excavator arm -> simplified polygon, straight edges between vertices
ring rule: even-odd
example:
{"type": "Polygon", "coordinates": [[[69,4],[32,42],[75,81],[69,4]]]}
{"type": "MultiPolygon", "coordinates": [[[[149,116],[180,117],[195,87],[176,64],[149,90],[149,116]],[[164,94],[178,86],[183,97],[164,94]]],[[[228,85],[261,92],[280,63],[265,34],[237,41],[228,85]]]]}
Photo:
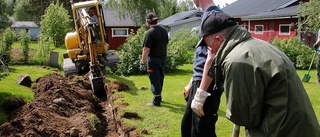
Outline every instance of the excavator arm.
{"type": "Polygon", "coordinates": [[[89,49],[87,55],[88,53],[90,61],[89,64],[89,79],[91,84],[92,90],[95,95],[99,97],[103,97],[106,96],[106,92],[104,84],[104,77],[101,71],[101,69],[99,65],[97,51],[97,44],[98,46],[97,39],[98,35],[97,30],[100,30],[97,22],[93,22],[92,20],[84,8],[78,11],[81,13],[77,13],[80,15],[80,24],[81,34],[83,41],[82,41],[84,49],[89,49]]]}
{"type": "Polygon", "coordinates": [[[99,0],[94,0],[92,1],[88,1],[76,3],[72,3],[73,18],[75,23],[75,31],[67,34],[65,40],[67,52],[64,56],[64,64],[63,68],[66,76],[77,74],[82,74],[85,72],[89,73],[89,78],[91,85],[93,93],[98,97],[102,97],[106,96],[106,92],[104,84],[104,76],[101,70],[102,66],[107,66],[111,60],[113,64],[115,62],[120,60],[114,53],[110,54],[108,50],[109,45],[106,41],[106,33],[103,14],[101,5],[99,5],[99,0]],[[93,21],[88,12],[88,8],[92,8],[96,9],[96,15],[99,21],[93,21]],[[106,56],[111,55],[113,56],[106,56]]]}

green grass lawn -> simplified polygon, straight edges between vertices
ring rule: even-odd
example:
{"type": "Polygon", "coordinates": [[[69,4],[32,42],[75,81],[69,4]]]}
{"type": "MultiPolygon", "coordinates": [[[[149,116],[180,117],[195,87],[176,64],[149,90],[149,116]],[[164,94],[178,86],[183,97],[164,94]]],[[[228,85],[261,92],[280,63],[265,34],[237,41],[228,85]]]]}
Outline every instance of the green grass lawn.
{"type": "MultiPolygon", "coordinates": [[[[54,47],[54,46],[52,43],[50,46],[50,51],[53,52],[58,52],[59,56],[58,57],[58,64],[61,65],[57,67],[62,68],[63,60],[63,54],[66,53],[66,48],[64,46],[54,47]]],[[[29,52],[37,52],[37,51],[39,47],[38,41],[31,41],[29,44],[29,52]]],[[[16,41],[16,42],[13,43],[12,47],[13,49],[17,49],[17,48],[21,49],[20,43],[16,41]]],[[[13,60],[13,62],[17,61],[17,59],[15,60],[13,60]]]]}
{"type": "MultiPolygon", "coordinates": [[[[165,75],[165,81],[162,95],[163,97],[163,102],[160,107],[147,107],[146,104],[151,101],[153,96],[150,90],[149,80],[147,75],[141,75],[125,77],[123,76],[117,76],[112,74],[108,75],[107,80],[119,81],[127,84],[131,89],[130,91],[122,92],[117,92],[114,94],[123,94],[125,98],[121,98],[116,101],[116,106],[121,102],[128,102],[129,106],[125,107],[120,113],[120,116],[126,112],[138,113],[140,119],[124,119],[126,127],[131,127],[141,130],[145,129],[152,135],[143,135],[141,136],[164,137],[180,137],[180,126],[186,103],[182,95],[182,89],[190,80],[192,73],[192,65],[183,65],[179,70],[174,73],[165,75]],[[142,87],[147,87],[149,90],[140,90],[142,87]]],[[[35,66],[15,65],[9,67],[11,72],[10,75],[1,80],[0,81],[0,104],[2,104],[4,100],[14,97],[21,97],[27,101],[33,100],[33,93],[31,89],[16,84],[16,79],[22,74],[29,74],[33,81],[46,74],[53,73],[53,70],[35,66]]],[[[226,119],[225,114],[226,107],[224,93],[222,96],[220,108],[218,113],[219,117],[216,128],[217,135],[220,137],[227,137],[231,136],[232,128],[233,124],[226,119]]],[[[312,70],[310,74],[311,76],[310,82],[304,84],[311,100],[318,119],[320,118],[320,99],[318,99],[320,92],[320,85],[315,84],[316,78],[316,70],[312,70]]],[[[1,108],[0,109],[0,124],[6,121],[6,117],[1,108]]],[[[298,73],[301,78],[307,73],[307,70],[297,70],[298,73]]],[[[241,136],[244,136],[242,130],[241,136]]]]}
{"type": "MultiPolygon", "coordinates": [[[[18,85],[16,81],[19,76],[23,74],[28,74],[31,78],[32,81],[34,81],[38,78],[47,74],[52,73],[53,73],[53,69],[35,66],[19,65],[12,65],[14,66],[9,66],[10,74],[10,75],[0,80],[0,106],[4,101],[14,97],[20,97],[24,99],[26,101],[31,101],[33,98],[33,93],[31,89],[27,87],[18,85]]],[[[5,122],[7,117],[5,115],[2,107],[0,107],[0,124],[4,123],[5,122]]]]}
{"type": "MultiPolygon", "coordinates": [[[[126,77],[120,77],[111,75],[109,79],[119,81],[126,83],[131,87],[131,91],[127,92],[119,92],[116,94],[121,94],[125,96],[125,97],[117,100],[117,102],[128,102],[129,106],[124,109],[121,113],[130,112],[137,113],[141,118],[138,120],[132,120],[124,119],[128,126],[134,127],[140,130],[146,129],[153,134],[149,136],[164,137],[180,137],[180,126],[186,103],[183,98],[182,93],[183,88],[189,81],[191,77],[192,73],[192,65],[184,65],[176,72],[172,74],[166,74],[165,79],[164,88],[162,94],[163,98],[163,102],[161,107],[148,107],[144,105],[149,102],[150,102],[153,96],[150,90],[149,81],[147,75],[134,76],[126,77]],[[140,90],[141,87],[148,87],[148,90],[140,90]]],[[[216,132],[219,137],[229,137],[231,136],[233,124],[225,118],[226,104],[224,93],[222,96],[220,108],[218,112],[219,118],[216,127],[216,132]]],[[[316,78],[316,70],[312,70],[310,74],[312,76],[309,82],[304,84],[307,91],[311,100],[315,111],[318,118],[320,118],[320,99],[318,99],[320,92],[320,85],[315,84],[316,78]]],[[[305,70],[298,70],[298,75],[302,78],[307,71],[305,70]]],[[[242,129],[241,131],[241,136],[244,136],[242,129]]]]}

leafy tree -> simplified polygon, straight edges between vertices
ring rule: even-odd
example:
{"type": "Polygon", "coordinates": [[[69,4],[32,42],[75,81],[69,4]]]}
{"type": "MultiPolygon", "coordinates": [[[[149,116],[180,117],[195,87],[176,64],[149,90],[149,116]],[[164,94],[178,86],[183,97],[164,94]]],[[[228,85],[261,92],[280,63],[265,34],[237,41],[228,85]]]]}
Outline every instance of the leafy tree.
{"type": "MultiPolygon", "coordinates": [[[[29,3],[32,5],[34,5],[32,9],[31,8],[31,12],[35,15],[35,21],[40,21],[41,18],[40,17],[45,14],[45,10],[51,3],[55,2],[59,2],[59,0],[33,0],[29,0],[29,3]]],[[[63,0],[60,0],[61,1],[63,0]]]]}
{"type": "Polygon", "coordinates": [[[320,23],[319,25],[320,19],[320,7],[319,9],[320,1],[318,0],[311,0],[308,2],[300,3],[298,9],[297,9],[299,14],[298,15],[302,20],[301,24],[297,27],[299,27],[304,30],[313,32],[319,30],[320,28],[320,23]]]}
{"type": "Polygon", "coordinates": [[[178,12],[176,11],[178,10],[177,7],[178,3],[177,5],[177,0],[162,0],[161,2],[158,10],[159,10],[158,14],[157,14],[160,19],[164,19],[178,12]]]}
{"type": "Polygon", "coordinates": [[[3,15],[5,13],[6,5],[3,0],[1,0],[0,3],[0,15],[3,15]]]}
{"type": "Polygon", "coordinates": [[[9,16],[12,16],[14,12],[13,9],[14,9],[15,1],[16,0],[6,0],[7,8],[7,12],[9,16]]]}
{"type": "Polygon", "coordinates": [[[2,39],[1,52],[7,54],[10,59],[10,57],[12,47],[12,45],[15,39],[15,35],[14,32],[11,31],[9,27],[8,29],[6,29],[2,36],[2,39]]]}
{"type": "Polygon", "coordinates": [[[47,37],[43,34],[41,34],[37,37],[39,37],[38,44],[39,44],[38,49],[36,55],[31,58],[30,60],[34,63],[40,65],[47,65],[48,63],[48,62],[50,55],[50,43],[52,43],[52,40],[47,37]]]}
{"type": "Polygon", "coordinates": [[[30,37],[27,31],[25,30],[21,31],[19,34],[19,38],[20,44],[22,48],[21,53],[24,61],[27,61],[29,57],[28,55],[29,49],[30,37]]]}
{"type": "Polygon", "coordinates": [[[6,9],[7,9],[6,6],[7,6],[5,2],[6,1],[0,0],[0,32],[4,29],[8,27],[9,26],[9,22],[8,15],[6,9]]]}
{"type": "Polygon", "coordinates": [[[43,17],[42,15],[43,19],[41,22],[42,29],[42,33],[46,36],[51,38],[53,41],[55,47],[57,47],[64,44],[64,38],[67,32],[71,31],[71,21],[69,20],[70,16],[68,15],[68,11],[64,8],[62,4],[60,6],[59,3],[55,3],[57,4],[52,3],[46,10],[46,13],[43,17]]]}
{"type": "Polygon", "coordinates": [[[31,21],[35,20],[33,18],[33,14],[31,12],[32,7],[31,3],[30,3],[26,0],[21,0],[17,2],[14,8],[14,16],[15,20],[22,21],[31,21]]]}
{"type": "Polygon", "coordinates": [[[156,13],[157,14],[161,14],[157,12],[158,10],[159,4],[158,0],[110,0],[107,2],[107,6],[110,8],[112,8],[116,9],[117,13],[119,18],[125,18],[129,17],[134,21],[136,25],[140,25],[145,23],[145,17],[147,13],[148,12],[152,11],[156,13]]]}
{"type": "Polygon", "coordinates": [[[42,14],[43,16],[46,8],[52,3],[59,0],[17,0],[15,4],[14,11],[14,16],[16,20],[25,21],[33,21],[40,22],[42,14]]]}
{"type": "Polygon", "coordinates": [[[197,9],[196,8],[194,5],[193,0],[181,0],[177,6],[178,6],[177,9],[178,7],[178,12],[189,11],[197,9]]]}
{"type": "Polygon", "coordinates": [[[158,16],[160,20],[168,17],[176,13],[183,11],[187,11],[196,9],[194,5],[192,0],[184,0],[179,2],[179,5],[177,1],[178,0],[108,0],[107,5],[107,7],[116,9],[117,14],[119,18],[125,18],[129,17],[134,21],[136,25],[140,25],[145,23],[145,17],[148,12],[155,12],[158,16]]]}

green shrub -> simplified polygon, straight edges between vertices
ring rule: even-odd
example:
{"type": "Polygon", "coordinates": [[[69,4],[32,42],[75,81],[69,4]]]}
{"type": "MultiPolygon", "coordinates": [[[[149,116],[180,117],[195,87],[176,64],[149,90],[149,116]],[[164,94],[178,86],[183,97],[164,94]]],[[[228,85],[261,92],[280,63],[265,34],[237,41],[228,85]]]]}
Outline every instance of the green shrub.
{"type": "MultiPolygon", "coordinates": [[[[183,62],[183,64],[192,64],[193,62],[195,50],[195,47],[198,41],[199,28],[195,29],[187,29],[185,26],[179,30],[175,32],[172,38],[169,43],[170,47],[171,46],[175,48],[172,50],[178,49],[176,50],[182,51],[181,56],[182,57],[181,60],[185,60],[183,62]],[[184,50],[181,50],[182,49],[184,50]]],[[[175,51],[174,53],[176,53],[175,51]]]]}
{"type": "Polygon", "coordinates": [[[26,30],[24,30],[19,33],[19,38],[20,44],[22,48],[21,53],[22,51],[22,56],[24,61],[28,61],[29,57],[28,53],[29,51],[30,36],[29,35],[26,30]]]}
{"type": "Polygon", "coordinates": [[[14,32],[10,30],[10,28],[9,28],[7,29],[6,29],[2,35],[1,39],[2,43],[0,46],[1,46],[0,48],[0,52],[7,54],[10,60],[11,51],[13,42],[14,42],[16,37],[14,32]]]}
{"type": "MultiPolygon", "coordinates": [[[[293,63],[296,69],[305,69],[309,68],[310,63],[312,59],[312,56],[314,52],[311,48],[307,46],[301,41],[297,38],[296,37],[292,37],[288,39],[281,39],[276,37],[272,42],[272,44],[276,46],[286,54],[293,63]]],[[[317,58],[313,63],[313,66],[315,66],[317,58]]]]}
{"type": "MultiPolygon", "coordinates": [[[[176,32],[168,44],[167,55],[167,60],[165,68],[166,73],[175,71],[180,66],[187,63],[191,63],[193,60],[193,55],[195,50],[194,47],[197,42],[197,36],[191,34],[198,34],[195,32],[184,28],[176,32]]],[[[131,33],[128,38],[126,43],[125,43],[116,51],[119,56],[121,60],[119,64],[117,65],[116,74],[125,75],[137,74],[141,73],[139,67],[142,51],[142,47],[146,31],[144,26],[137,31],[137,34],[131,33]]]]}
{"type": "Polygon", "coordinates": [[[45,13],[42,17],[42,19],[40,23],[41,25],[42,33],[48,37],[50,37],[51,38],[54,45],[56,47],[63,45],[64,45],[64,39],[66,34],[71,31],[71,24],[70,15],[69,15],[67,10],[63,7],[63,4],[59,4],[61,3],[59,1],[55,3],[51,3],[46,9],[45,13]]]}
{"type": "Polygon", "coordinates": [[[0,72],[0,80],[5,77],[9,75],[9,73],[5,72],[0,72]]]}
{"type": "Polygon", "coordinates": [[[145,31],[144,27],[142,27],[137,31],[137,35],[132,32],[130,34],[128,38],[127,37],[127,42],[122,45],[116,52],[120,59],[120,63],[117,66],[117,68],[116,73],[121,75],[138,74],[140,73],[139,67],[142,51],[142,47],[146,30],[145,31]]]}
{"type": "Polygon", "coordinates": [[[38,43],[39,44],[38,49],[36,55],[31,58],[30,61],[35,64],[40,65],[49,65],[50,52],[51,51],[50,48],[50,43],[52,43],[52,40],[43,34],[41,32],[38,37],[39,38],[38,43]]]}

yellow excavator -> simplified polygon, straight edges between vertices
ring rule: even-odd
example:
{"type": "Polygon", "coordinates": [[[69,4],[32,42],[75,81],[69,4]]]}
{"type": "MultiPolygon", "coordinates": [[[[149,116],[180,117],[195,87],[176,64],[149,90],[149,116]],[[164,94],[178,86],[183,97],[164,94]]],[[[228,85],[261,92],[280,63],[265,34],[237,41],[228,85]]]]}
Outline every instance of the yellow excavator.
{"type": "Polygon", "coordinates": [[[104,84],[104,77],[101,68],[104,68],[106,66],[111,67],[118,63],[120,59],[113,51],[108,50],[109,45],[107,42],[107,38],[106,29],[103,10],[99,0],[83,1],[84,2],[73,3],[73,0],[70,0],[71,7],[73,16],[74,26],[74,31],[66,34],[65,39],[65,43],[67,51],[64,55],[63,65],[63,69],[66,77],[73,75],[81,75],[89,73],[89,80],[90,80],[93,93],[98,97],[106,97],[106,92],[104,84]]]}

